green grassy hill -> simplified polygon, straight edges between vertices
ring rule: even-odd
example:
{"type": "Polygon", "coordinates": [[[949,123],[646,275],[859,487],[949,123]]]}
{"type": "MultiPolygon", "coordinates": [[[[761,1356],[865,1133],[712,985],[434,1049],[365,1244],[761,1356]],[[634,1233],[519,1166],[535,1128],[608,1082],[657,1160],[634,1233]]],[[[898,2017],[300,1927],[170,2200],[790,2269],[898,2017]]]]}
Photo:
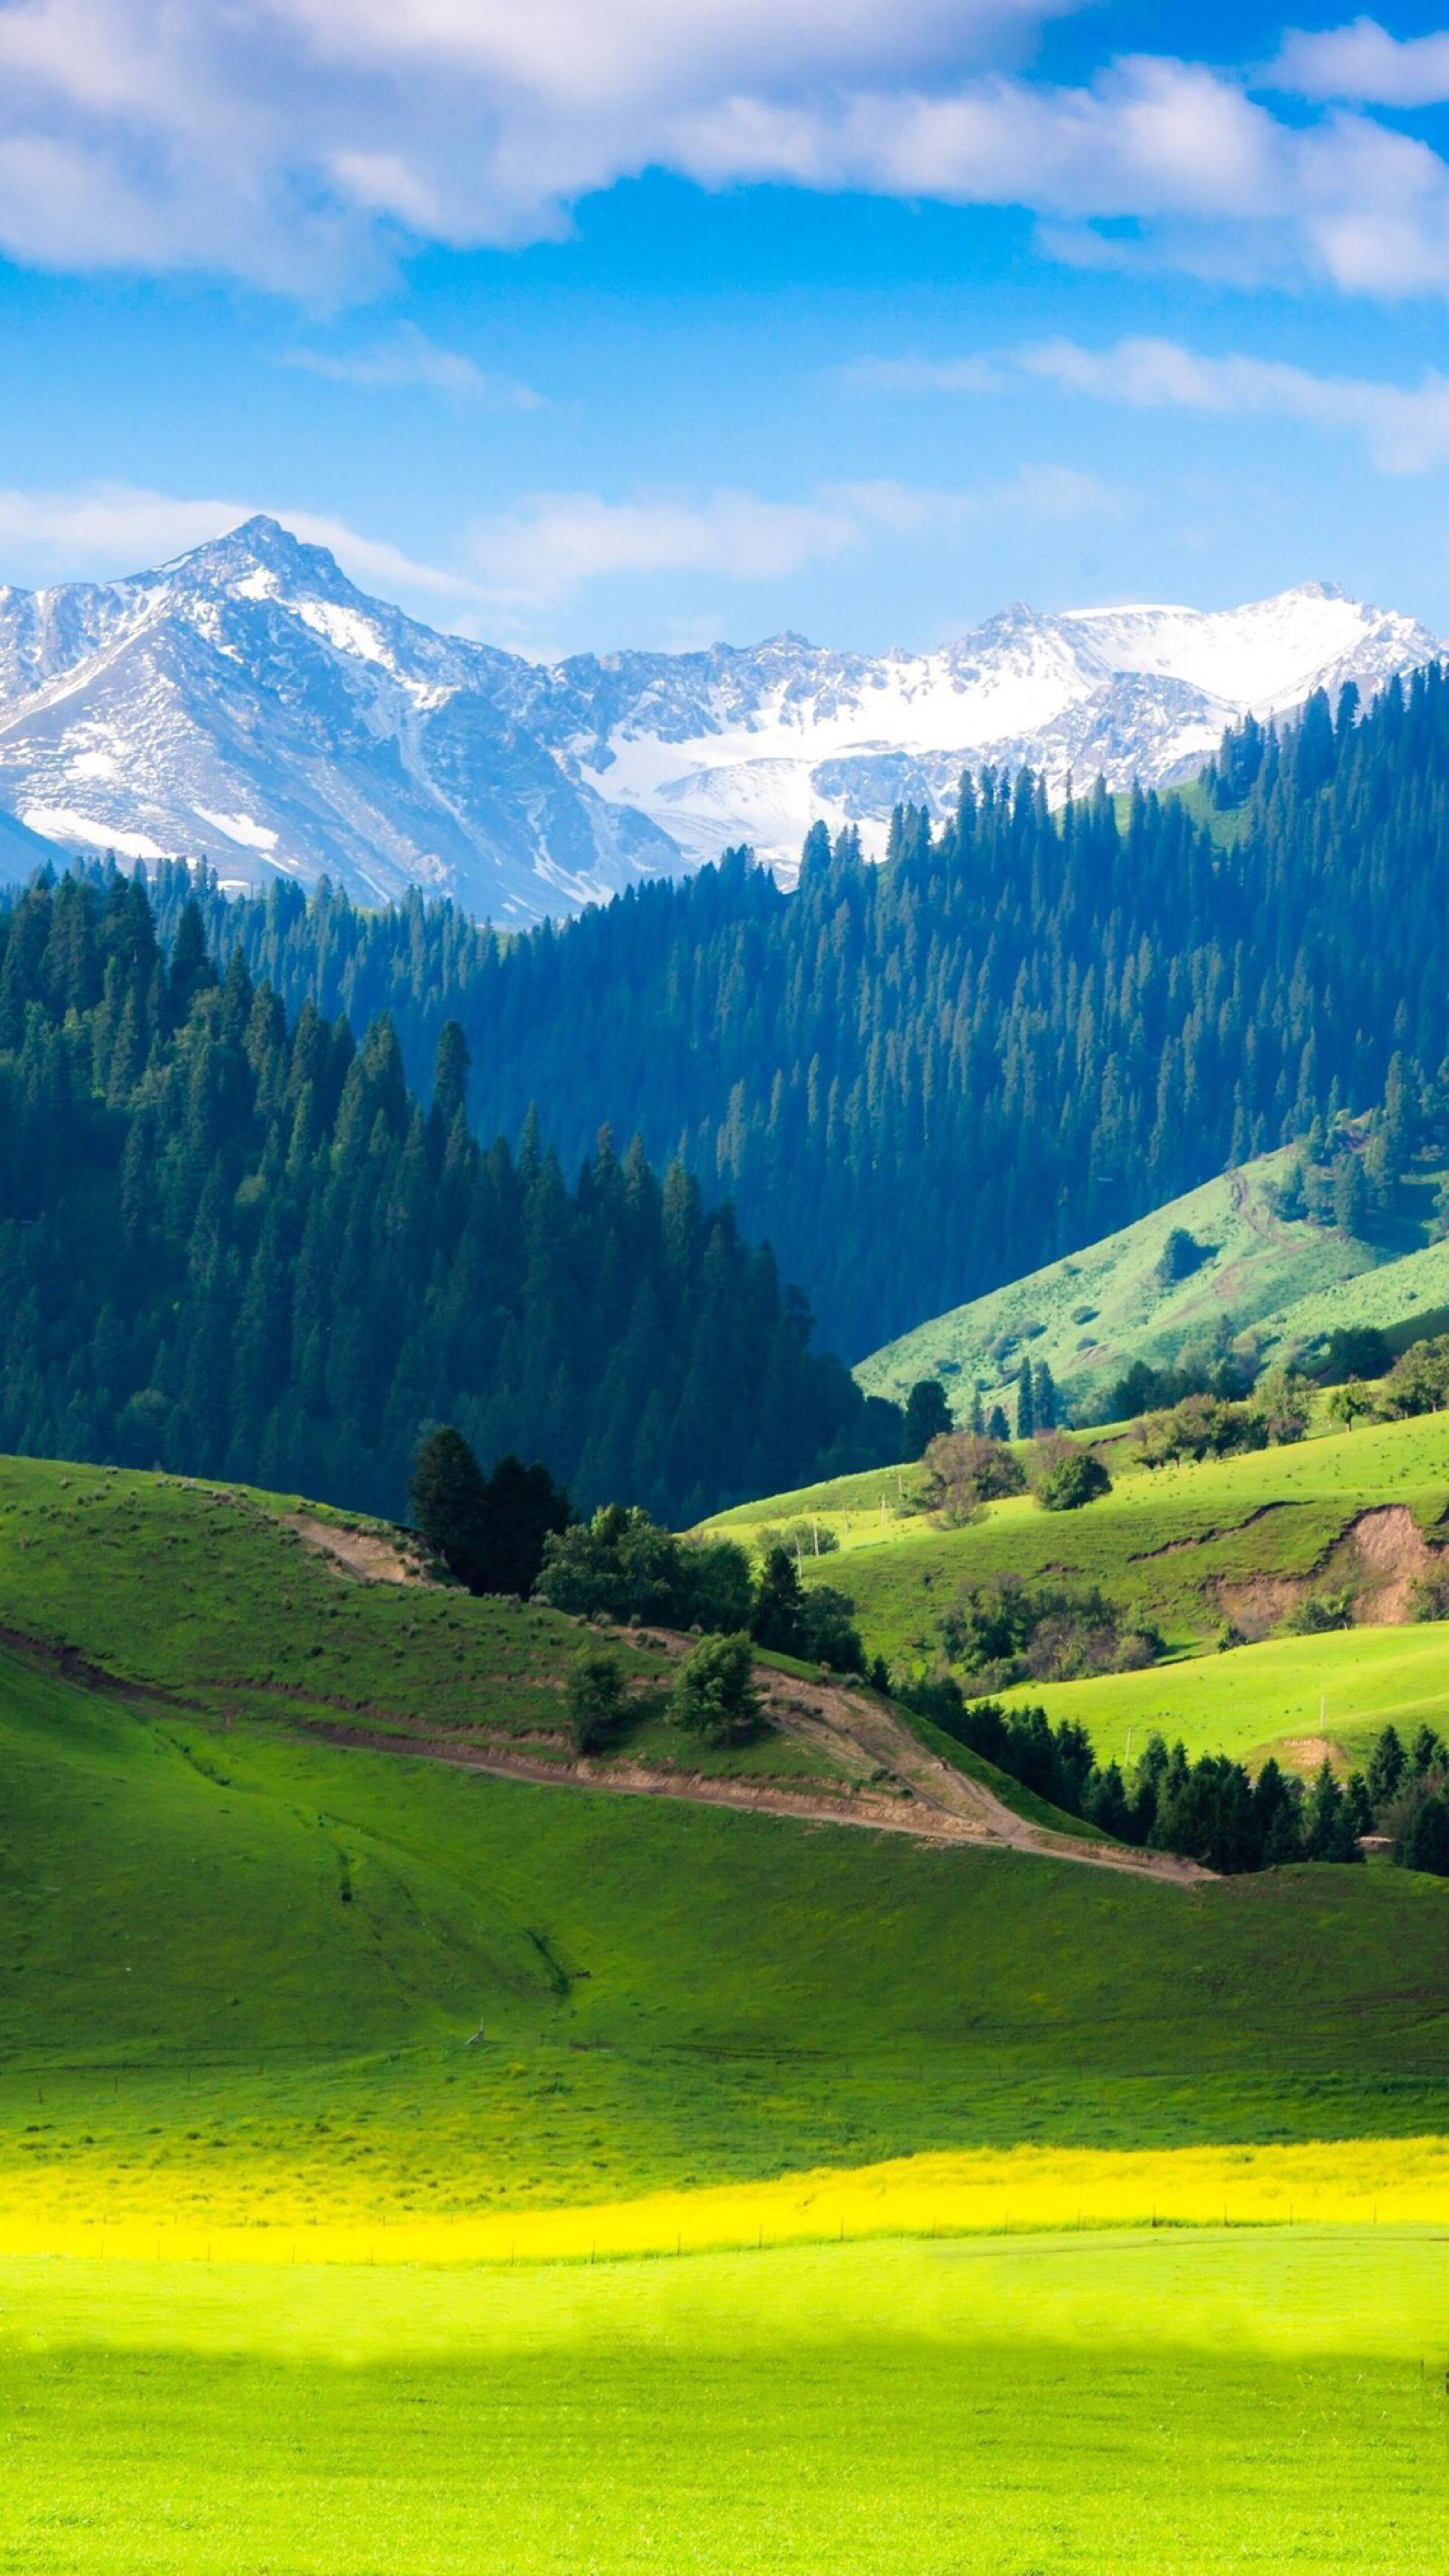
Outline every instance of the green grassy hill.
{"type": "Polygon", "coordinates": [[[1449,1516],[1449,1416],[1431,1415],[1226,1459],[1149,1471],[1135,1465],[1125,1431],[1099,1443],[1115,1477],[1111,1494],[1080,1513],[1044,1514],[1028,1496],[990,1505],[982,1522],[952,1531],[918,1507],[919,1475],[871,1475],[760,1502],[715,1524],[748,1539],[762,1528],[814,1520],[838,1539],[840,1552],[804,1559],[805,1580],[828,1580],[854,1597],[866,1646],[900,1667],[923,1669],[939,1655],[939,1622],[958,1589],[1009,1573],[1039,1585],[1093,1586],[1162,1632],[1172,1660],[1145,1673],[1086,1683],[1024,1686],[1015,1696],[1088,1719],[1102,1749],[1120,1753],[1127,1725],[1170,1720],[1194,1751],[1284,1748],[1301,1769],[1312,1757],[1293,1746],[1322,1732],[1314,1719],[1319,1696],[1332,1697],[1334,1742],[1356,1751],[1376,1724],[1449,1701],[1449,1625],[1403,1628],[1414,1578],[1438,1561],[1449,1516]],[[1347,1590],[1359,1624],[1329,1639],[1276,1636],[1308,1597],[1347,1590]],[[1216,1650],[1229,1626],[1251,1642],[1226,1653],[1216,1650]]]}
{"type": "Polygon", "coordinates": [[[0,1954],[16,1964],[0,1995],[0,2166],[68,2208],[164,2196],[168,2205],[327,2207],[376,2191],[421,2208],[579,2195],[1021,2137],[1121,2143],[1434,2124],[1443,2069],[1421,2035],[1449,2005],[1436,1884],[1311,1871],[1193,1892],[1056,1861],[481,1775],[407,1751],[454,1733],[535,1726],[577,1631],[553,1615],[342,1576],[258,1496],[10,1462],[0,1517],[0,1628],[37,1642],[0,1664],[0,1954]],[[354,1742],[319,1738],[318,1718],[343,1706],[354,1742]]]}
{"type": "Polygon", "coordinates": [[[1418,1171],[1406,1186],[1401,1220],[1378,1242],[1366,1244],[1306,1220],[1285,1220],[1275,1212],[1274,1191],[1292,1157],[1286,1148],[1211,1181],[1097,1244],[926,1323],[862,1361],[854,1373],[867,1392],[902,1401],[915,1380],[940,1374],[958,1419],[965,1418],[978,1383],[985,1403],[1009,1402],[1010,1382],[1025,1357],[1048,1363],[1061,1391],[1082,1418],[1097,1418],[1111,1385],[1134,1360],[1173,1366],[1182,1355],[1246,1335],[1265,1361],[1290,1355],[1337,1327],[1357,1323],[1392,1324],[1449,1307],[1449,1242],[1424,1243],[1436,1175],[1418,1171]],[[1189,1277],[1164,1287],[1156,1270],[1169,1234],[1180,1227],[1206,1250],[1189,1277]]]}
{"type": "MultiPolygon", "coordinates": [[[[1037,1856],[502,1776],[430,1757],[513,1745],[553,1759],[568,1621],[375,1576],[406,1570],[393,1535],[225,1489],[8,1461],[0,1479],[0,2411],[7,2432],[0,2565],[35,2576],[444,2576],[631,2576],[644,2564],[753,2576],[1071,2566],[1105,2576],[1132,2562],[1225,2576],[1249,2545],[1267,2569],[1304,2558],[1384,2576],[1441,2562],[1449,2525],[1442,2456],[1443,2227],[1395,2213],[1449,2134],[1449,1886],[1394,1870],[1303,1869],[1183,1886],[1037,1856]],[[1279,2186],[1275,2225],[1227,2223],[1258,2165],[1377,2193],[1354,2224],[1313,2225],[1279,2186]],[[936,2242],[932,2177],[965,2161],[1028,2231],[936,2242]],[[576,2262],[460,2261],[457,2228],[547,2226],[577,2210],[576,2262]],[[641,2260],[594,2260],[590,2232],[645,2192],[674,2192],[641,2260]],[[903,2157],[889,2195],[862,2179],[848,2241],[836,2242],[831,2174],[903,2157]],[[685,2234],[706,2186],[727,2186],[733,2252],[692,2253],[685,2234]],[[795,2246],[770,2242],[760,2183],[787,2174],[795,2246]],[[369,2252],[326,2259],[334,2229],[369,2252]]],[[[621,1638],[643,1704],[658,1686],[668,1641],[621,1638]]],[[[1434,1461],[1403,1446],[1398,1489],[1432,1499],[1434,1461]]],[[[854,1547],[850,1578],[890,1559],[891,1541],[854,1547]]]]}

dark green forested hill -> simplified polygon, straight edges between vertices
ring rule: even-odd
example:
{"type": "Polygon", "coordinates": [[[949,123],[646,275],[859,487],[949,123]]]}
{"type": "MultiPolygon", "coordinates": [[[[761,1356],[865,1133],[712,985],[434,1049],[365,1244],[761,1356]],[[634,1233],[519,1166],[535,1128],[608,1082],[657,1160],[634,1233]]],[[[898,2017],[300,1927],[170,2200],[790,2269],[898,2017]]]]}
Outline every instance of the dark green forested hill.
{"type": "Polygon", "coordinates": [[[900,1414],[864,1400],[839,1362],[811,1354],[805,1305],[677,1163],[660,1183],[636,1144],[621,1159],[600,1139],[573,1188],[527,1122],[519,1148],[477,1146],[463,1110],[468,1060],[456,1027],[442,1028],[428,1109],[409,1093],[395,1032],[379,1017],[360,1041],[305,1002],[293,1021],[235,952],[219,982],[195,907],[182,910],[165,960],[142,881],[40,883],[0,916],[0,1447],[220,1474],[397,1512],[421,1426],[454,1419],[486,1458],[511,1447],[542,1457],[585,1503],[620,1494],[684,1523],[714,1504],[899,1454],[900,1414]]]}
{"type": "MultiPolygon", "coordinates": [[[[858,1355],[920,1320],[1086,1243],[1335,1110],[1381,1098],[1396,1049],[1433,1069],[1445,1053],[1449,962],[1449,685],[1437,668],[1391,688],[1363,720],[1350,692],[1335,722],[1321,698],[1282,744],[1250,724],[1229,739],[1204,796],[1135,798],[1124,815],[1100,792],[1053,815],[1031,779],[967,781],[956,816],[934,833],[920,812],[898,817],[892,863],[881,870],[812,834],[798,893],[788,896],[741,855],[681,886],[649,885],[571,923],[504,943],[444,904],[367,917],[325,891],[309,904],[291,887],[237,906],[204,889],[210,939],[242,950],[295,1007],[309,995],[328,1013],[392,1012],[413,1080],[424,1079],[443,1019],[460,1019],[473,1057],[472,1108],[479,1133],[518,1135],[529,1103],[539,1102],[544,1132],[571,1164],[605,1118],[660,1158],[680,1151],[707,1191],[728,1190],[747,1231],[772,1241],[788,1274],[806,1282],[831,1344],[858,1355]]],[[[163,924],[191,890],[179,869],[158,891],[163,924]]]]}

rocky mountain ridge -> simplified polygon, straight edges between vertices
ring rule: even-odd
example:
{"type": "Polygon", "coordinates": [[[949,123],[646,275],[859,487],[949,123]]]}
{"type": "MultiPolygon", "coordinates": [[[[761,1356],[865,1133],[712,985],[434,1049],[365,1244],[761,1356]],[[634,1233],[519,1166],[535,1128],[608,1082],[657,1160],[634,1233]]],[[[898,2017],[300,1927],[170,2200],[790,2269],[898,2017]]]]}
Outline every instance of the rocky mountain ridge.
{"type": "Polygon", "coordinates": [[[61,850],[204,859],[234,886],[330,875],[361,901],[393,901],[415,885],[511,926],[569,912],[643,878],[685,872],[743,840],[787,877],[811,821],[857,825],[868,853],[882,851],[894,803],[909,799],[943,812],[965,765],[1040,768],[1054,796],[1101,773],[1112,788],[1190,776],[1236,717],[1289,714],[1316,687],[1374,689],[1440,653],[1439,640],[1417,622],[1314,583],[1223,613],[1149,606],[1043,614],[1018,604],[934,653],[869,656],[821,649],[790,633],[747,648],[576,656],[552,667],[432,629],[356,589],[330,555],[261,517],[152,573],[31,592],[0,587],[0,876],[28,874],[39,838],[61,850]]]}

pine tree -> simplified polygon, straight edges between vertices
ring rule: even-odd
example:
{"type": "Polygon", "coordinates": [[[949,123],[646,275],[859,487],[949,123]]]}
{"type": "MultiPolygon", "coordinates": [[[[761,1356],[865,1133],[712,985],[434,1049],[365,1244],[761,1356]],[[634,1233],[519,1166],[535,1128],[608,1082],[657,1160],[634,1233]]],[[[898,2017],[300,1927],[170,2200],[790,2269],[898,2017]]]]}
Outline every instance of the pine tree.
{"type": "Polygon", "coordinates": [[[920,1460],[935,1437],[949,1434],[953,1426],[951,1411],[939,1378],[917,1380],[911,1387],[906,1405],[903,1455],[907,1461],[920,1460]]]}

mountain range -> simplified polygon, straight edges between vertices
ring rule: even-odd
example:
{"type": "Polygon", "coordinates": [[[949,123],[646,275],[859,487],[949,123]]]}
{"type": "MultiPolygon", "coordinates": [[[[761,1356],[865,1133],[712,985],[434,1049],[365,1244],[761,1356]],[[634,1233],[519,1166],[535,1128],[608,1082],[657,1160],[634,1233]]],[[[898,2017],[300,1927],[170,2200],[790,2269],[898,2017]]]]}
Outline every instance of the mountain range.
{"type": "Polygon", "coordinates": [[[26,877],[46,849],[208,861],[229,888],[330,876],[362,902],[393,901],[413,886],[454,896],[468,913],[514,926],[571,912],[642,878],[684,874],[742,840],[787,878],[812,821],[858,825],[867,856],[882,853],[893,805],[910,800],[943,814],[964,766],[1031,764],[1058,796],[1069,780],[1159,784],[1193,773],[1232,720],[1288,714],[1314,690],[1356,682],[1365,695],[1444,649],[1422,624],[1313,582],[1232,611],[1148,606],[1044,614],[1017,604],[933,653],[868,656],[821,649],[790,633],[744,648],[581,655],[550,666],[433,629],[356,589],[329,554],[261,517],[151,573],[30,592],[0,586],[0,878],[26,877]]]}

